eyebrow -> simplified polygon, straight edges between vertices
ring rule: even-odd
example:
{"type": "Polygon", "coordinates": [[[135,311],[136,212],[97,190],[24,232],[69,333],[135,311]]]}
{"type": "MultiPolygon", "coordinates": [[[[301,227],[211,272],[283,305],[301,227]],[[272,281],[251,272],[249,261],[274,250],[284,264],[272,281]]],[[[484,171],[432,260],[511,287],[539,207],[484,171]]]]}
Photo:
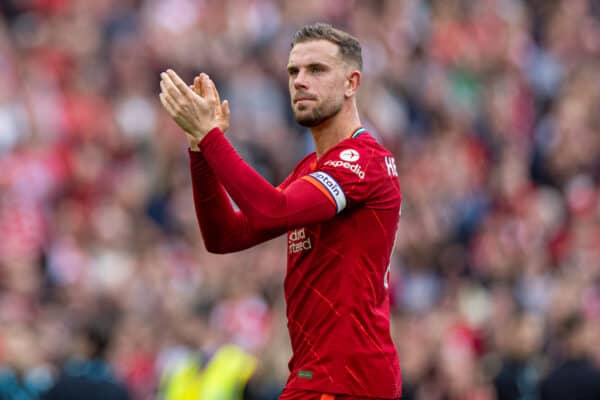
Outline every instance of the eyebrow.
{"type": "MultiPolygon", "coordinates": [[[[306,64],[306,68],[312,68],[317,67],[325,69],[329,69],[330,67],[329,65],[321,62],[313,62],[307,65],[306,64]]],[[[287,69],[288,73],[297,72],[299,69],[299,67],[293,64],[287,65],[287,69]]]]}
{"type": "Polygon", "coordinates": [[[307,65],[307,68],[318,67],[326,69],[330,68],[329,67],[329,65],[324,63],[318,62],[314,62],[307,65]]]}

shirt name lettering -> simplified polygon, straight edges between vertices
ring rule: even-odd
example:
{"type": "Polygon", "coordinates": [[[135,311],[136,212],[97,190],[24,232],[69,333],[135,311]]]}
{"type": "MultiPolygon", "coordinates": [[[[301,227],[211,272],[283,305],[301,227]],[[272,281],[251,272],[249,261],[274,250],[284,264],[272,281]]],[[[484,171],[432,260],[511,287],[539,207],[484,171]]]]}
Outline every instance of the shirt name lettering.
{"type": "Polygon", "coordinates": [[[389,175],[393,177],[397,177],[398,175],[396,166],[394,158],[389,156],[385,156],[385,162],[387,169],[388,175],[389,175]]]}

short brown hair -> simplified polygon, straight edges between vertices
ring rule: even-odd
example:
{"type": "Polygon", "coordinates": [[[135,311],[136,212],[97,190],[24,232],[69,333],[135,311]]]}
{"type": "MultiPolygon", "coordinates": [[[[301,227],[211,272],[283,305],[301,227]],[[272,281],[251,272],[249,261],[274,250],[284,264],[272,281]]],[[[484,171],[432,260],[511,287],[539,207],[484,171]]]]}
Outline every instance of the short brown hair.
{"type": "Polygon", "coordinates": [[[343,60],[357,65],[358,69],[362,71],[362,52],[360,43],[355,37],[346,32],[335,28],[331,25],[326,23],[314,23],[316,24],[306,25],[295,33],[291,45],[292,48],[299,43],[315,40],[325,40],[337,45],[340,51],[343,60]]]}

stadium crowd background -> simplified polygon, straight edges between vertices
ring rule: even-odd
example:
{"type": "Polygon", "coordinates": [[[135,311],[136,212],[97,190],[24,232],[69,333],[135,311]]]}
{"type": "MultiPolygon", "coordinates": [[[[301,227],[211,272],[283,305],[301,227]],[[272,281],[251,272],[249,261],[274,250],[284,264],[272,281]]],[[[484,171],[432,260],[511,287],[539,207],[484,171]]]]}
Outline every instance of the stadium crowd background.
{"type": "Polygon", "coordinates": [[[575,347],[600,363],[600,347],[592,344],[600,335],[600,12],[597,2],[582,0],[372,1],[320,0],[3,0],[1,4],[0,39],[0,363],[39,380],[76,350],[77,327],[94,315],[118,315],[108,359],[136,399],[155,399],[162,373],[177,354],[234,342],[256,355],[260,363],[253,379],[265,399],[275,398],[286,379],[289,350],[282,292],[286,245],[284,237],[235,255],[215,256],[204,251],[194,213],[185,138],[158,103],[159,72],[171,67],[189,81],[200,71],[208,72],[232,107],[232,123],[228,136],[246,159],[277,185],[311,146],[310,134],[293,121],[287,91],[286,65],[292,33],[305,23],[324,20],[355,34],[363,44],[364,72],[359,98],[362,121],[397,156],[404,201],[392,268],[393,334],[399,350],[408,399],[493,399],[500,371],[510,367],[508,360],[521,359],[528,370],[523,384],[531,391],[575,347]]]}

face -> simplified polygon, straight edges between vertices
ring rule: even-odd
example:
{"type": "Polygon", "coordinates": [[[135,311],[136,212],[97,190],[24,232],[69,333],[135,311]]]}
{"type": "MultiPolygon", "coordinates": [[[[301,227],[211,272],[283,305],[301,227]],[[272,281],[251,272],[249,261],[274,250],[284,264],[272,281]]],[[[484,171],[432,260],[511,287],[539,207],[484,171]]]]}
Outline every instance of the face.
{"type": "Polygon", "coordinates": [[[297,122],[303,126],[311,127],[316,126],[340,112],[346,98],[348,68],[341,58],[337,44],[324,40],[316,40],[295,44],[290,53],[288,65],[289,87],[293,111],[297,122]]]}

